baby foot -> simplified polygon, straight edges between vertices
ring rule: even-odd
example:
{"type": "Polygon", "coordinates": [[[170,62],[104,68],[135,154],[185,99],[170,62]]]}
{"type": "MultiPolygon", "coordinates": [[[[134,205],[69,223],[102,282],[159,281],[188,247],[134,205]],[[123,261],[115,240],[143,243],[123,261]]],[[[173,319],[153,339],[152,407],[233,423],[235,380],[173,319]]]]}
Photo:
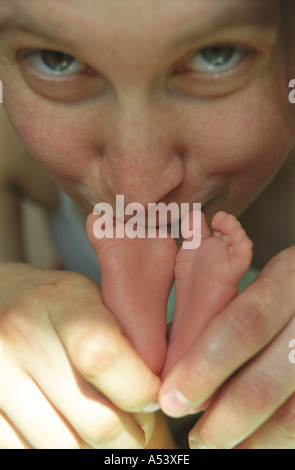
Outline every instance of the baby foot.
{"type": "MultiPolygon", "coordinates": [[[[162,375],[164,379],[175,363],[202,332],[213,317],[222,311],[231,300],[237,295],[239,282],[250,266],[252,258],[252,244],[241,225],[235,217],[224,212],[218,212],[214,217],[211,224],[215,232],[211,235],[203,213],[201,214],[201,246],[197,249],[193,250],[181,248],[177,256],[175,269],[176,289],[176,309],[168,349],[166,362],[162,375]]],[[[182,225],[182,236],[186,238],[185,228],[188,220],[184,219],[182,225]]],[[[188,215],[190,222],[193,223],[192,213],[188,215]]],[[[194,231],[200,229],[200,227],[193,227],[194,231]]],[[[188,230],[186,235],[191,236],[188,230]]]]}
{"type": "MultiPolygon", "coordinates": [[[[101,269],[102,297],[105,304],[117,319],[128,339],[153,372],[158,373],[162,369],[166,355],[166,331],[167,303],[170,291],[174,281],[174,270],[177,251],[177,246],[173,238],[128,238],[125,233],[124,238],[96,238],[93,232],[94,226],[99,217],[92,214],[87,219],[87,232],[89,240],[97,254],[99,264],[101,269]]],[[[113,231],[113,221],[111,217],[110,227],[113,231]]],[[[142,227],[144,234],[146,229],[142,227]]]]}

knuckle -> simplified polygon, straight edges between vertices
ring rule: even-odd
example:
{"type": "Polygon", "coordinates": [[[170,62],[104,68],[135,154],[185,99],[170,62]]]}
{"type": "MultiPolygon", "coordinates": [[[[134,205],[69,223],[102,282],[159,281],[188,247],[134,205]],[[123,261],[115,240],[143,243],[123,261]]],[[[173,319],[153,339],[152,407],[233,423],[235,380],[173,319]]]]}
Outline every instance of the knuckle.
{"type": "Polygon", "coordinates": [[[15,340],[20,338],[25,339],[29,339],[32,335],[32,330],[35,325],[35,320],[33,315],[32,310],[28,304],[25,300],[19,300],[12,305],[2,310],[0,318],[0,326],[2,335],[4,335],[9,339],[13,339],[15,340]]]}
{"type": "Polygon", "coordinates": [[[273,377],[265,373],[258,372],[250,377],[244,377],[239,384],[238,397],[238,405],[247,411],[249,410],[253,413],[262,414],[268,411],[278,404],[280,397],[280,391],[279,386],[276,382],[273,377]]]}
{"type": "Polygon", "coordinates": [[[63,273],[60,273],[48,282],[46,282],[38,288],[42,287],[52,294],[57,298],[62,298],[66,295],[72,295],[84,287],[85,283],[91,283],[91,281],[81,274],[72,272],[67,272],[63,273]]]}
{"type": "Polygon", "coordinates": [[[53,271],[50,277],[46,271],[44,277],[40,277],[32,287],[34,297],[39,300],[43,304],[45,299],[49,299],[54,302],[57,302],[66,298],[74,298],[83,296],[86,290],[88,296],[91,291],[90,289],[97,289],[97,285],[84,275],[79,273],[66,271],[65,272],[59,271],[53,271]]]}
{"type": "Polygon", "coordinates": [[[231,318],[231,329],[232,337],[236,339],[238,343],[248,347],[259,343],[259,345],[264,337],[267,330],[267,320],[265,316],[263,307],[258,302],[252,303],[247,303],[241,306],[235,313],[231,318]]]}
{"type": "Polygon", "coordinates": [[[117,358],[116,344],[116,340],[114,337],[114,333],[108,328],[103,328],[105,329],[98,332],[91,332],[86,334],[81,338],[79,340],[75,348],[73,355],[73,359],[76,366],[86,377],[90,379],[104,372],[109,369],[117,358]]]}

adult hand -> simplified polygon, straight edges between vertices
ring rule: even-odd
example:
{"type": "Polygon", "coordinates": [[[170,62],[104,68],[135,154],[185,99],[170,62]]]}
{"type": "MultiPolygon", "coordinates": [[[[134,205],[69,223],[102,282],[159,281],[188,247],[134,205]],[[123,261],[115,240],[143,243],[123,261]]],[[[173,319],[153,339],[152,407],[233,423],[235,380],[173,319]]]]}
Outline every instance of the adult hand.
{"type": "Polygon", "coordinates": [[[261,448],[295,448],[295,366],[289,359],[290,350],[289,343],[295,336],[295,247],[291,247],[279,254],[268,263],[254,282],[238,296],[231,303],[223,312],[214,318],[199,338],[173,368],[162,385],[159,394],[159,402],[163,411],[169,415],[176,417],[194,413],[199,410],[206,410],[189,435],[191,448],[244,448],[248,449],[261,448]]]}
{"type": "Polygon", "coordinates": [[[141,358],[137,355],[123,335],[119,326],[102,303],[99,289],[92,281],[78,274],[45,270],[21,264],[2,264],[0,271],[0,448],[35,448],[39,449],[56,448],[144,448],[149,441],[154,430],[155,415],[137,413],[155,402],[160,383],[158,378],[149,370],[141,358]]]}

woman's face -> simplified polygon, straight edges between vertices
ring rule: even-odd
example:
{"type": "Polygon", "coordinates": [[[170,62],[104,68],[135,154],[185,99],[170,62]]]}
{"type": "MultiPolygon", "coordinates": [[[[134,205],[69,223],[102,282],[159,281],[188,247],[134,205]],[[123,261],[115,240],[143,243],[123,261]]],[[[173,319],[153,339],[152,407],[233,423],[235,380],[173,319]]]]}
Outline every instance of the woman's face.
{"type": "Polygon", "coordinates": [[[209,218],[220,208],[238,215],[268,183],[282,163],[295,139],[282,107],[288,107],[288,81],[283,72],[284,64],[277,61],[279,2],[268,0],[182,0],[70,0],[1,0],[0,20],[3,24],[0,37],[0,75],[4,88],[4,105],[18,134],[28,148],[50,171],[61,186],[89,212],[97,202],[108,202],[114,206],[116,195],[125,195],[125,204],[133,202],[144,204],[151,202],[201,202],[209,218]]]}

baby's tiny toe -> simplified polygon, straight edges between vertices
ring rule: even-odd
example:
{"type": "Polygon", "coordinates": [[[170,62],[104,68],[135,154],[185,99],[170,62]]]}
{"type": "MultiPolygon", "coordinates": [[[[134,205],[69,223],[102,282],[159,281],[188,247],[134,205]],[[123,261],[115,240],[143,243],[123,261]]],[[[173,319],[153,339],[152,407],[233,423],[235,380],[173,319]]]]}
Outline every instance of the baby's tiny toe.
{"type": "Polygon", "coordinates": [[[214,230],[219,230],[219,226],[222,219],[227,216],[227,213],[223,211],[218,211],[214,216],[212,220],[211,225],[214,230]]]}
{"type": "Polygon", "coordinates": [[[237,243],[233,246],[233,253],[234,257],[241,260],[245,260],[245,262],[249,262],[248,261],[252,256],[252,251],[253,245],[252,241],[248,238],[244,238],[246,239],[241,239],[241,241],[237,243]]]}
{"type": "Polygon", "coordinates": [[[228,235],[233,231],[241,227],[241,225],[234,215],[230,214],[226,214],[220,221],[217,229],[225,235],[228,235]]]}
{"type": "Polygon", "coordinates": [[[240,226],[238,227],[229,233],[228,238],[229,243],[233,246],[234,245],[248,238],[246,233],[244,229],[240,226]]]}

